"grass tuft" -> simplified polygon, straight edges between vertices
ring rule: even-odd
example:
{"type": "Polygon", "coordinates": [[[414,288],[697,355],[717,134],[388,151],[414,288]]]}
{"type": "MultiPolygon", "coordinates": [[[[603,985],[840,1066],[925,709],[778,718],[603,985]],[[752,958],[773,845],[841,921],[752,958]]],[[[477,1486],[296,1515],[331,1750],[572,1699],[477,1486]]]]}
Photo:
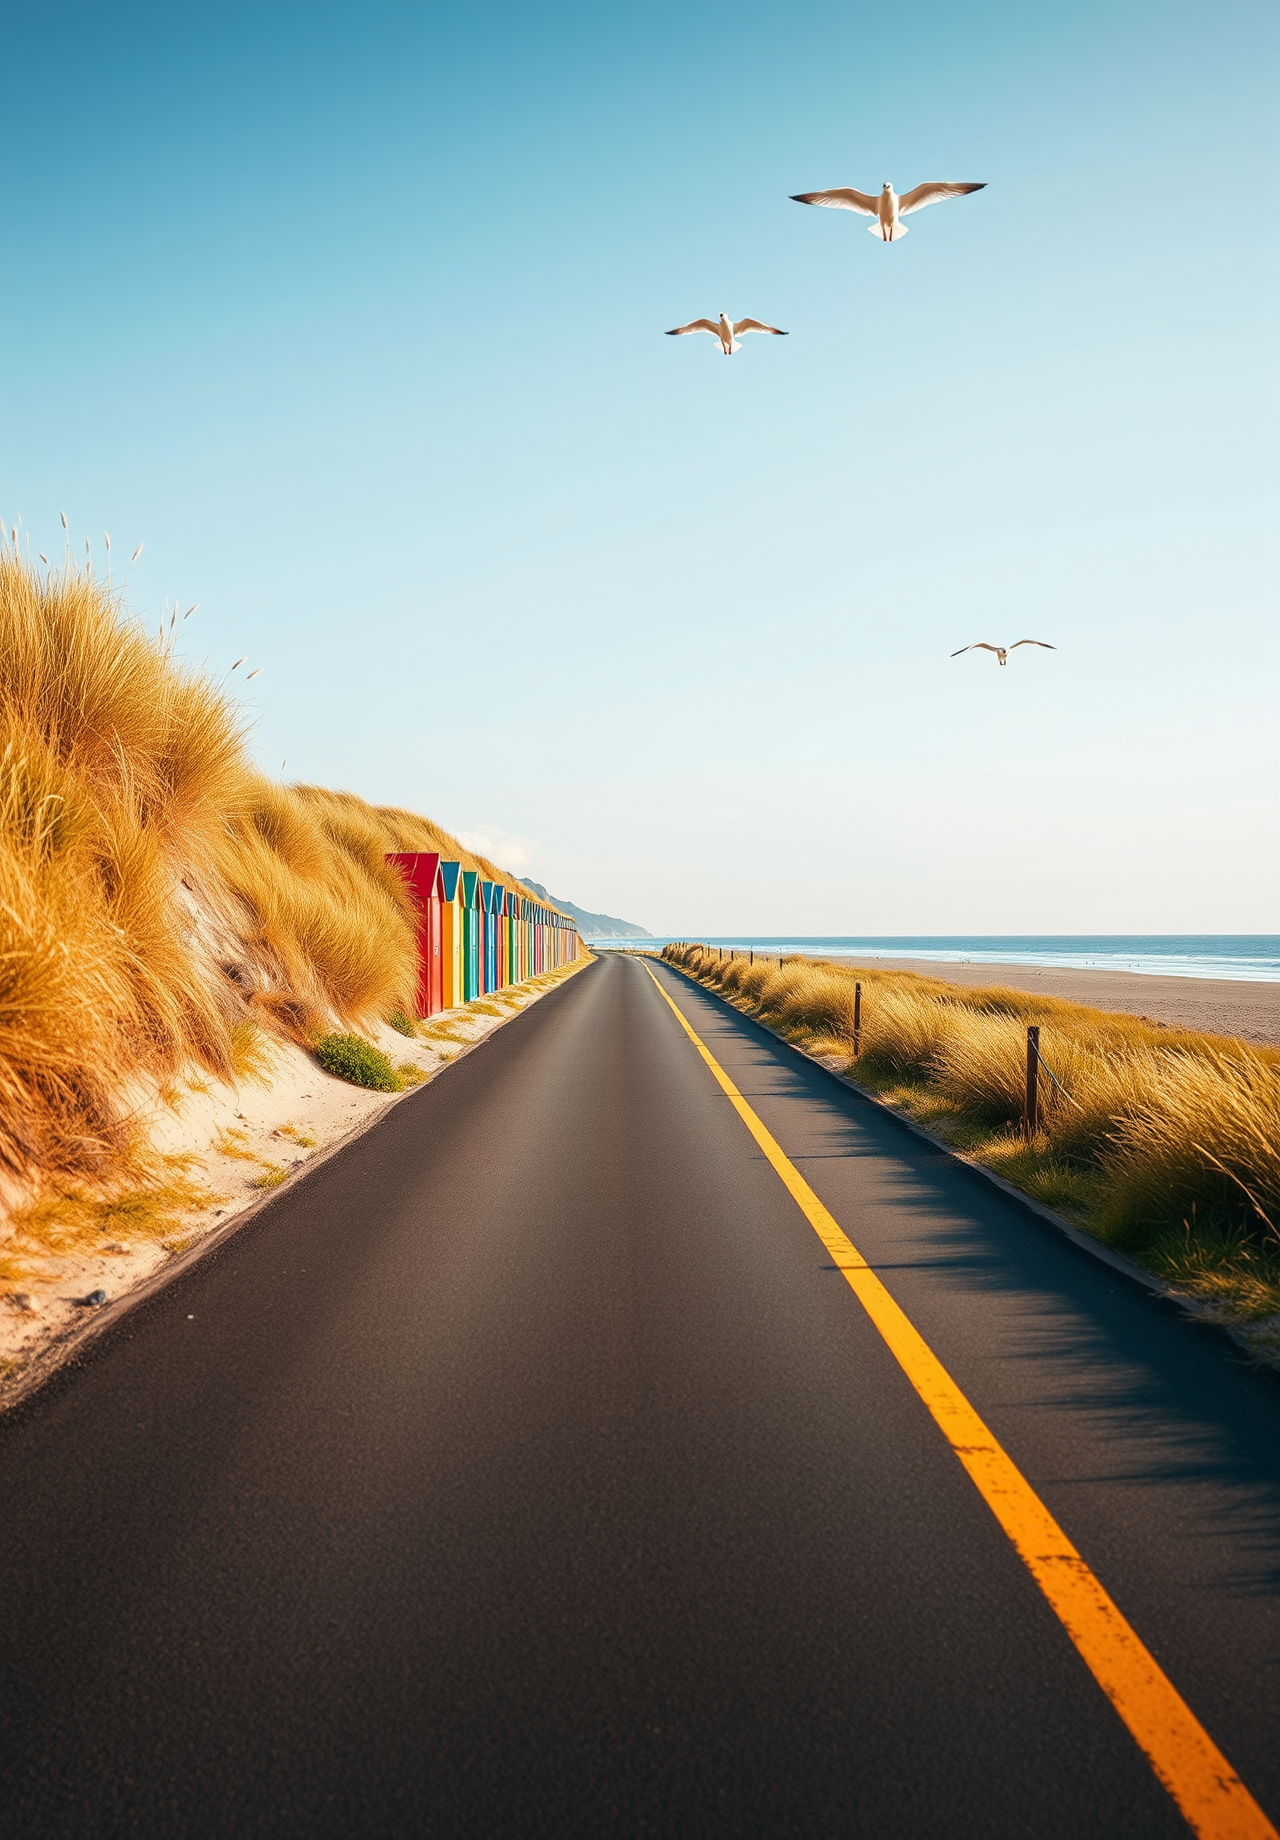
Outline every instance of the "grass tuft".
{"type": "Polygon", "coordinates": [[[262,1190],[268,1190],[280,1185],[286,1180],[290,1172],[286,1167],[270,1163],[262,1173],[248,1184],[251,1188],[262,1190]]]}
{"type": "Polygon", "coordinates": [[[321,1067],[332,1075],[364,1088],[387,1092],[396,1092],[403,1089],[403,1082],[384,1053],[362,1038],[354,1035],[334,1033],[320,1038],[314,1045],[313,1052],[321,1067]]]}
{"type": "Polygon", "coordinates": [[[275,1045],[256,1022],[246,1017],[232,1026],[229,1039],[229,1056],[232,1073],[237,1080],[265,1085],[269,1085],[276,1063],[275,1045]]]}
{"type": "Polygon", "coordinates": [[[259,1160],[254,1152],[248,1148],[248,1133],[233,1127],[225,1127],[213,1141],[211,1147],[214,1152],[230,1159],[254,1162],[259,1160]]]}
{"type": "Polygon", "coordinates": [[[283,1138],[288,1139],[301,1148],[310,1148],[315,1146],[317,1140],[312,1133],[291,1124],[284,1124],[278,1128],[278,1134],[283,1138]]]}

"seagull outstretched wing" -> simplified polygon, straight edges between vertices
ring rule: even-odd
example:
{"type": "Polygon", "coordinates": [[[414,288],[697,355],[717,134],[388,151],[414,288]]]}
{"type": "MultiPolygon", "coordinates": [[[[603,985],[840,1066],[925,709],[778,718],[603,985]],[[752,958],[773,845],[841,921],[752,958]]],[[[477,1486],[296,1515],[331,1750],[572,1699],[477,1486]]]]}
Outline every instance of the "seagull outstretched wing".
{"type": "Polygon", "coordinates": [[[945,199],[962,196],[985,188],[987,182],[948,182],[934,181],[923,183],[900,196],[898,206],[899,216],[905,216],[926,206],[945,199]]]}
{"type": "Polygon", "coordinates": [[[706,318],[700,318],[681,326],[669,330],[665,336],[679,336],[701,332],[707,332],[719,338],[721,334],[721,330],[718,324],[706,318]]]}
{"type": "Polygon", "coordinates": [[[976,642],[959,650],[950,655],[953,657],[961,655],[971,649],[985,649],[998,654],[1002,648],[985,642],[976,642]]]}
{"type": "Polygon", "coordinates": [[[746,318],[735,323],[733,329],[735,337],[747,332],[767,333],[779,336],[789,336],[786,332],[751,318],[746,318]]]}
{"type": "Polygon", "coordinates": [[[1015,649],[1019,646],[1030,644],[1042,647],[1044,649],[1058,649],[1054,645],[1044,642],[1029,639],[1025,639],[1020,641],[1016,642],[1008,648],[1010,650],[1015,649]]]}
{"type": "Polygon", "coordinates": [[[837,188],[808,194],[791,195],[792,201],[801,202],[814,206],[845,209],[873,217],[878,214],[877,199],[852,188],[837,188]]]}

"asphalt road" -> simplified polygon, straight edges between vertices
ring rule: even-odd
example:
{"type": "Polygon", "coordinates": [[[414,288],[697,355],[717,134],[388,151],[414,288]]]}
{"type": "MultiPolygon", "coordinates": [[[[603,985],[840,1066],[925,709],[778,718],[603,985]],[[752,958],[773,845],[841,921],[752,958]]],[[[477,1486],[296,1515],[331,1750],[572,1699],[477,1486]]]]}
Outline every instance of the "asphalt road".
{"type": "MultiPolygon", "coordinates": [[[[12,1835],[345,1836],[1177,1836],[1189,1831],[894,1360],[638,962],[607,958],[549,997],[306,1179],[108,1334],[1,1427],[0,1824],[12,1835]]],[[[661,972],[691,1022],[967,1393],[1273,1819],[1280,1810],[1280,1390],[1217,1337],[1133,1287],[704,993],[661,972]]]]}

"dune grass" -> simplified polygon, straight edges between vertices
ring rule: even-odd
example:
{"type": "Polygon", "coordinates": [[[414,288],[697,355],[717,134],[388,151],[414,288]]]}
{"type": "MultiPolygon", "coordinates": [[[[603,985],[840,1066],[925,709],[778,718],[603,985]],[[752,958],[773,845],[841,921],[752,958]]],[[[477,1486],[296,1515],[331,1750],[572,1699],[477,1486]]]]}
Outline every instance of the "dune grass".
{"type": "Polygon", "coordinates": [[[962,988],[934,978],[799,958],[756,961],[695,945],[665,947],[663,957],[787,1038],[825,1060],[1028,1193],[1169,1280],[1242,1321],[1280,1314],[1280,1051],[1151,1024],[1142,1019],[1003,988],[962,988]],[[1042,1057],[1061,1085],[1040,1076],[1041,1129],[1029,1143],[1022,1131],[1027,1024],[1039,1024],[1042,1057]],[[854,982],[862,984],[862,1034],[856,1055],[853,1038],[854,982]]]}
{"type": "Polygon", "coordinates": [[[212,1207],[222,1197],[189,1177],[181,1157],[151,1164],[140,1185],[117,1181],[106,1190],[98,1184],[53,1183],[12,1213],[0,1254],[0,1282],[24,1283],[41,1270],[46,1260],[75,1254],[124,1250],[119,1243],[103,1246],[104,1239],[116,1242],[146,1239],[168,1242],[186,1215],[212,1207]]]}
{"type": "Polygon", "coordinates": [[[261,1174],[250,1181],[249,1187],[256,1190],[269,1190],[281,1185],[287,1180],[292,1170],[282,1165],[268,1162],[261,1174]]]}
{"type": "Polygon", "coordinates": [[[40,574],[10,550],[0,556],[0,1203],[27,1206],[43,1185],[65,1193],[169,1191],[138,1120],[140,1091],[173,1092],[173,1080],[268,1078],[274,1043],[287,1038],[307,1047],[325,1034],[358,1032],[391,1015],[410,1015],[416,976],[415,918],[407,889],[385,851],[437,849],[505,885],[512,879],[425,818],[397,808],[371,806],[350,793],[272,783],[257,772],[247,754],[242,717],[219,685],[177,663],[168,646],[130,622],[117,598],[88,572],[69,567],[40,574]]]}

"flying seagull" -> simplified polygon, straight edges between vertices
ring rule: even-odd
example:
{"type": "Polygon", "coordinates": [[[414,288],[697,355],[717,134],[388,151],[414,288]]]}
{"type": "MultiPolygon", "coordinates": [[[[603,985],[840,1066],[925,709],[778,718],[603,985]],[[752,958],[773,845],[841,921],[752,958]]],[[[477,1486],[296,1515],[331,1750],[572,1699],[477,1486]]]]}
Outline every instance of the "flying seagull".
{"type": "Polygon", "coordinates": [[[996,653],[1000,667],[1006,666],[1009,652],[1019,646],[1031,644],[1046,649],[1058,649],[1049,643],[1028,639],[1024,639],[1007,648],[983,642],[976,642],[950,655],[953,657],[958,656],[971,649],[983,649],[996,653]]]}
{"type": "Polygon", "coordinates": [[[901,240],[908,232],[901,218],[926,206],[945,199],[962,196],[985,188],[986,182],[924,182],[901,196],[895,193],[890,182],[886,181],[880,194],[873,196],[849,187],[792,196],[794,201],[816,206],[850,210],[877,219],[868,232],[887,242],[901,240]]]}
{"type": "Polygon", "coordinates": [[[698,319],[668,331],[667,336],[680,336],[701,332],[709,333],[720,341],[723,355],[728,356],[740,349],[739,336],[751,332],[767,333],[777,336],[789,336],[786,332],[752,318],[745,318],[733,323],[723,311],[716,322],[706,318],[698,319]]]}

